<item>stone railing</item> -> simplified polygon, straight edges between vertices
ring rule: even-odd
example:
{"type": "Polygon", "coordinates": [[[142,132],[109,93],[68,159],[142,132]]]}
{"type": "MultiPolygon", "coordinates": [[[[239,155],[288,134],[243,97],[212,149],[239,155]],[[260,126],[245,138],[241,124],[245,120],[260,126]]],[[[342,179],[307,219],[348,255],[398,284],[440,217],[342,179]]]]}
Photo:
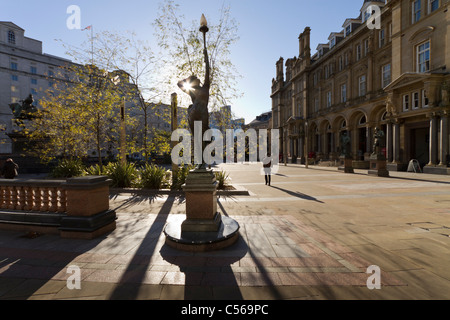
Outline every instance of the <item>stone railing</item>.
{"type": "Polygon", "coordinates": [[[66,190],[64,186],[65,181],[37,180],[0,180],[0,209],[5,210],[32,211],[41,212],[66,213],[66,190]]]}
{"type": "Polygon", "coordinates": [[[109,210],[109,189],[110,181],[105,177],[94,176],[62,180],[6,180],[0,179],[0,228],[47,233],[58,233],[64,238],[77,238],[92,239],[115,229],[116,214],[113,210],[109,210]]]}

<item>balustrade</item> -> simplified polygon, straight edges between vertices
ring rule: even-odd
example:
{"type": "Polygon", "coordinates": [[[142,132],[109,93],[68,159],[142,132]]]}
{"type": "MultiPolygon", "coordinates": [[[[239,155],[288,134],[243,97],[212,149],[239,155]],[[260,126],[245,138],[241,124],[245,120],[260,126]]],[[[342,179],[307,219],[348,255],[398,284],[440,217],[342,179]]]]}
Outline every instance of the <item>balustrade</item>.
{"type": "Polygon", "coordinates": [[[9,228],[16,230],[36,231],[58,233],[64,238],[85,239],[92,239],[114,230],[116,226],[116,212],[109,209],[109,187],[111,180],[101,176],[93,176],[91,177],[83,177],[64,180],[10,180],[0,179],[0,229],[9,228]]]}
{"type": "Polygon", "coordinates": [[[54,180],[0,180],[0,208],[6,210],[31,211],[39,212],[62,213],[66,212],[66,191],[63,186],[64,181],[54,180]]]}

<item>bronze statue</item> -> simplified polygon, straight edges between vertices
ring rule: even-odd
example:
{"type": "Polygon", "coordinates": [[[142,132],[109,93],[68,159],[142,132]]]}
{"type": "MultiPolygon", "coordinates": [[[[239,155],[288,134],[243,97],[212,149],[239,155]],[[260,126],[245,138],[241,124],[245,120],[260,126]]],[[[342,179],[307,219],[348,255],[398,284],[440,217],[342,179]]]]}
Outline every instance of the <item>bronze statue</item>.
{"type": "Polygon", "coordinates": [[[33,107],[34,99],[31,93],[25,100],[21,100],[21,104],[19,103],[14,103],[9,105],[16,121],[18,123],[23,123],[23,120],[32,120],[35,116],[36,111],[37,113],[37,109],[34,105],[33,107]]]}
{"type": "Polygon", "coordinates": [[[340,137],[341,147],[340,145],[341,151],[341,156],[349,157],[351,156],[350,143],[351,140],[347,133],[347,131],[343,131],[345,132],[342,132],[340,137]]]}
{"type": "Polygon", "coordinates": [[[194,134],[194,124],[197,120],[202,122],[202,134],[209,129],[209,111],[208,111],[210,84],[210,69],[208,55],[206,48],[204,51],[206,66],[206,73],[205,80],[202,87],[200,81],[196,76],[192,76],[186,79],[179,82],[178,85],[180,89],[191,97],[193,103],[188,110],[189,124],[192,134],[194,134]]]}
{"type": "MultiPolygon", "coordinates": [[[[191,97],[193,104],[188,109],[188,118],[191,134],[194,135],[195,122],[202,122],[202,140],[205,132],[210,129],[209,126],[209,113],[208,108],[210,93],[210,65],[206,43],[206,34],[209,30],[206,24],[206,20],[202,15],[202,25],[200,29],[204,36],[204,53],[206,68],[205,79],[202,87],[199,79],[194,75],[184,80],[178,82],[178,86],[180,89],[191,97]]],[[[198,166],[198,169],[205,168],[205,164],[203,160],[203,164],[198,166]]],[[[203,141],[202,152],[205,148],[205,144],[203,141]]]]}
{"type": "Polygon", "coordinates": [[[372,155],[377,155],[381,154],[382,149],[384,146],[384,141],[385,135],[383,131],[378,127],[376,127],[374,131],[374,140],[373,151],[372,155]]]}

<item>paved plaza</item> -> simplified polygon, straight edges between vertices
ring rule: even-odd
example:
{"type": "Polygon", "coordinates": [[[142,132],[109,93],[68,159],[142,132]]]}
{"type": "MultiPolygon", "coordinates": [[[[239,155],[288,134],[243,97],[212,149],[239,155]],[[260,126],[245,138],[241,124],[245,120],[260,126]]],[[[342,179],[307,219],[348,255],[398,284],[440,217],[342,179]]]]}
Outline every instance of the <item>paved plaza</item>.
{"type": "Polygon", "coordinates": [[[0,299],[102,299],[211,300],[360,299],[450,299],[450,176],[444,176],[399,172],[392,172],[389,178],[367,176],[367,170],[355,170],[355,174],[346,174],[334,168],[312,166],[308,169],[300,165],[280,166],[279,170],[272,178],[272,186],[266,186],[258,164],[225,164],[218,167],[229,173],[232,184],[240,189],[248,190],[249,195],[219,196],[219,211],[240,223],[240,238],[232,247],[216,252],[196,253],[180,252],[165,245],[164,227],[168,222],[184,218],[185,204],[183,197],[177,194],[111,193],[111,208],[116,210],[118,217],[116,230],[104,237],[93,240],[70,240],[51,235],[26,236],[21,232],[0,231],[0,299]],[[81,288],[69,289],[70,266],[77,266],[81,272],[81,288]],[[369,289],[367,285],[372,274],[368,269],[371,265],[379,268],[380,289],[369,289]]]}

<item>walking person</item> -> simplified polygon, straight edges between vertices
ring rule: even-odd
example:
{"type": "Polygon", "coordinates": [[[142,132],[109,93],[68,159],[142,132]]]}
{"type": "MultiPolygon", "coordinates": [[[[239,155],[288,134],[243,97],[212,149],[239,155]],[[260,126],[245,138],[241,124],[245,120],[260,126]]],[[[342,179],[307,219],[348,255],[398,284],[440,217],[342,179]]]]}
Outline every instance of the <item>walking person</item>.
{"type": "Polygon", "coordinates": [[[271,184],[271,175],[272,161],[271,157],[267,157],[266,155],[263,160],[263,166],[265,177],[265,179],[266,185],[270,186],[271,184]]]}
{"type": "Polygon", "coordinates": [[[3,167],[1,172],[2,176],[6,179],[13,179],[18,175],[18,171],[19,167],[10,157],[9,159],[7,159],[3,167]]]}

